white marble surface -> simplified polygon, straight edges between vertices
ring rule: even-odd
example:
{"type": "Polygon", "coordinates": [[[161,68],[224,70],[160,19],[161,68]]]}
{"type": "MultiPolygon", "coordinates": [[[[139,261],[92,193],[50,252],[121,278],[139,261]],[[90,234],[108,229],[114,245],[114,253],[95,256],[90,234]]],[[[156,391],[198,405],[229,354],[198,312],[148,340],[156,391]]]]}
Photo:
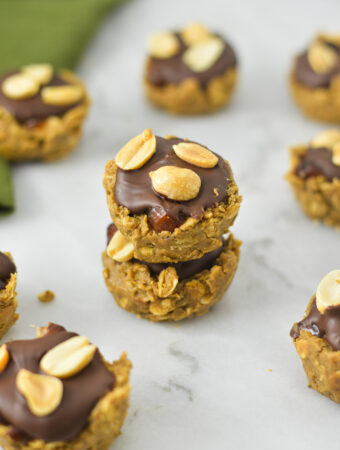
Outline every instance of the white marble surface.
{"type": "Polygon", "coordinates": [[[76,153],[60,163],[18,165],[14,170],[17,204],[17,212],[0,221],[0,249],[13,252],[19,271],[20,320],[9,334],[9,338],[24,338],[34,335],[30,324],[43,324],[50,320],[87,335],[101,348],[108,359],[116,358],[125,349],[133,362],[131,406],[121,436],[114,445],[116,450],[259,449],[338,449],[339,406],[309,389],[299,360],[289,337],[290,326],[301,315],[321,276],[339,266],[339,236],[334,230],[313,224],[303,216],[283,178],[288,162],[287,146],[305,141],[324,127],[301,117],[287,94],[286,76],[293,53],[302,48],[311,36],[320,29],[339,31],[340,4],[335,0],[238,1],[214,0],[203,2],[192,0],[135,0],[110,16],[91,45],[80,69],[93,97],[93,106],[83,141],[76,153]],[[140,320],[116,307],[102,280],[100,255],[105,245],[105,231],[109,218],[101,181],[104,165],[128,139],[147,127],[162,135],[169,133],[192,138],[206,144],[230,160],[244,200],[233,232],[244,241],[238,273],[224,300],[205,317],[177,324],[154,324],[140,320]],[[145,37],[154,30],[175,27],[193,19],[200,20],[228,35],[240,57],[241,78],[237,94],[229,110],[204,118],[172,118],[150,106],[143,99],[140,83],[145,37]],[[40,304],[35,295],[45,289],[54,289],[57,298],[50,304],[40,304]]]}

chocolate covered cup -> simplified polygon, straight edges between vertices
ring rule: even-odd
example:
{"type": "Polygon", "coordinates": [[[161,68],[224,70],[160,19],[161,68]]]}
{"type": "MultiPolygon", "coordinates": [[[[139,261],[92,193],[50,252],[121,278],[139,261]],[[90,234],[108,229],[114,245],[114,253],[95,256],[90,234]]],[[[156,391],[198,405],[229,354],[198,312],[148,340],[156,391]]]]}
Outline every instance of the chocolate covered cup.
{"type": "Polygon", "coordinates": [[[144,79],[144,84],[147,97],[154,104],[176,114],[202,114],[216,110],[227,104],[230,100],[235,88],[237,80],[237,59],[233,49],[221,36],[212,33],[200,23],[194,23],[186,26],[183,30],[176,32],[155,33],[149,40],[149,53],[146,64],[144,79]]]}
{"type": "Polygon", "coordinates": [[[336,227],[340,227],[340,132],[337,130],[326,130],[315,137],[309,144],[292,147],[290,151],[290,170],[285,177],[292,187],[295,195],[305,213],[312,219],[320,221],[328,225],[336,227]]]}
{"type": "Polygon", "coordinates": [[[319,120],[332,123],[340,123],[340,35],[333,35],[321,34],[316,37],[306,50],[295,58],[290,77],[290,86],[292,94],[297,104],[308,117],[319,120]]]}
{"type": "MultiPolygon", "coordinates": [[[[218,249],[204,254],[201,258],[172,264],[166,263],[149,263],[134,258],[128,261],[120,262],[114,259],[105,251],[102,256],[104,268],[103,274],[107,286],[119,306],[127,311],[135,314],[140,317],[154,322],[178,320],[203,315],[220,300],[232,281],[238,265],[241,242],[230,235],[218,249]]],[[[108,246],[117,231],[112,224],[108,229],[108,246]]]]}
{"type": "Polygon", "coordinates": [[[84,85],[72,72],[65,70],[56,71],[48,64],[37,64],[23,67],[19,70],[9,72],[0,77],[0,155],[14,161],[18,161],[38,159],[43,160],[53,160],[61,158],[71,152],[77,144],[81,135],[83,122],[86,116],[89,105],[89,100],[84,85]]]}
{"type": "Polygon", "coordinates": [[[230,167],[228,163],[205,147],[191,141],[173,137],[163,138],[154,136],[150,130],[146,130],[131,141],[118,153],[116,160],[107,161],[104,177],[104,182],[110,214],[120,233],[112,245],[112,252],[124,248],[128,259],[134,257],[140,260],[152,263],[169,262],[173,263],[201,258],[204,254],[215,250],[222,246],[222,235],[226,233],[235,220],[239,209],[241,198],[230,167]]]}
{"type": "Polygon", "coordinates": [[[17,270],[10,253],[4,253],[0,252],[0,339],[18,319],[18,314],[16,313],[17,305],[16,292],[15,292],[17,281],[17,270]]]}
{"type": "Polygon", "coordinates": [[[294,324],[290,334],[292,338],[298,354],[301,358],[306,375],[310,386],[322,394],[339,403],[340,403],[340,270],[334,270],[327,274],[321,281],[307,308],[305,316],[302,320],[294,324]]]}
{"type": "Polygon", "coordinates": [[[118,436],[128,408],[130,363],[124,354],[112,364],[105,361],[95,345],[91,344],[86,337],[66,331],[63,327],[51,323],[46,327],[37,329],[38,338],[29,340],[12,341],[3,345],[0,349],[0,444],[6,449],[64,449],[86,449],[101,450],[108,449],[114,439],[118,436]]]}

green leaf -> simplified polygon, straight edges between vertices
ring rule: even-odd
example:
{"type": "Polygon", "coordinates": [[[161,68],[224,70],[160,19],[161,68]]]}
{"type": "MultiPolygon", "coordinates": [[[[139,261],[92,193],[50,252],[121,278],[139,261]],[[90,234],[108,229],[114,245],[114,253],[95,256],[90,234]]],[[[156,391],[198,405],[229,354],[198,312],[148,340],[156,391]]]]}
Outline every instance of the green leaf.
{"type": "Polygon", "coordinates": [[[125,0],[0,0],[0,37],[1,47],[0,72],[17,68],[25,64],[45,62],[53,64],[57,68],[64,67],[74,69],[88,42],[104,17],[112,7],[121,3],[125,0]]]}
{"type": "Polygon", "coordinates": [[[10,166],[8,162],[4,158],[0,157],[0,216],[12,212],[14,209],[14,197],[12,181],[11,176],[10,166]]]}

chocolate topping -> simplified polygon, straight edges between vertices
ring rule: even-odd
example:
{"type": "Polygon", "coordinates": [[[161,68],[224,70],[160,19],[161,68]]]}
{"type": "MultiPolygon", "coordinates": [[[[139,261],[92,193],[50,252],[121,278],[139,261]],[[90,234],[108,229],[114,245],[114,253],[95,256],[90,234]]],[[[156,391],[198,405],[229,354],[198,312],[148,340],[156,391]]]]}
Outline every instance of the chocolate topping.
{"type": "Polygon", "coordinates": [[[178,276],[179,280],[182,280],[190,277],[206,269],[210,269],[214,264],[216,260],[222,252],[224,246],[222,246],[217,249],[213,251],[204,254],[204,256],[198,259],[172,264],[162,263],[147,263],[143,261],[135,260],[137,262],[141,263],[145,265],[149,268],[150,272],[157,275],[164,269],[170,266],[174,267],[178,276]]]}
{"type": "Polygon", "coordinates": [[[334,178],[340,178],[340,166],[335,165],[332,161],[332,151],[327,148],[323,147],[321,148],[308,148],[304,156],[302,156],[300,164],[296,168],[295,172],[298,177],[305,180],[311,177],[321,175],[325,177],[329,180],[331,180],[334,178]]]}
{"type": "Polygon", "coordinates": [[[230,68],[235,67],[237,63],[236,56],[231,46],[225,43],[225,47],[223,52],[219,59],[208,70],[201,72],[194,72],[183,62],[182,55],[188,47],[186,46],[181,38],[180,34],[176,33],[178,39],[180,44],[180,50],[175,56],[166,59],[162,59],[151,57],[149,59],[146,72],[147,81],[156,86],[164,86],[168,84],[178,84],[188,78],[194,78],[198,80],[203,87],[214,77],[222,75],[230,68]]]}
{"type": "Polygon", "coordinates": [[[10,355],[10,360],[4,372],[0,374],[0,413],[1,423],[12,426],[11,435],[17,435],[19,439],[26,438],[30,439],[35,438],[42,439],[47,442],[71,439],[80,432],[86,426],[87,420],[92,410],[100,398],[113,388],[114,382],[114,375],[108,371],[97,350],[91,363],[80,372],[72,377],[62,380],[64,389],[63,397],[61,403],[55,411],[48,416],[40,417],[34,416],[27,407],[26,401],[16,387],[16,375],[20,368],[25,368],[35,373],[43,373],[39,366],[40,360],[45,353],[58,344],[78,334],[67,332],[64,328],[52,324],[47,328],[51,328],[51,332],[38,339],[13,341],[6,344],[10,355]]]}
{"type": "MultiPolygon", "coordinates": [[[[220,255],[224,249],[224,245],[227,241],[223,241],[223,245],[217,249],[213,251],[204,254],[204,256],[198,259],[172,264],[170,263],[149,263],[136,259],[132,259],[131,262],[136,262],[147,266],[151,273],[157,275],[163,270],[168,267],[174,267],[178,276],[179,280],[182,280],[190,277],[206,269],[210,269],[214,264],[216,260],[220,255]]],[[[117,229],[113,223],[108,226],[107,231],[107,243],[109,243],[112,237],[116,233],[117,229]]]]}
{"type": "Polygon", "coordinates": [[[7,255],[1,252],[0,253],[0,289],[2,289],[6,286],[9,279],[11,275],[12,274],[16,273],[16,267],[15,265],[7,255]]]}
{"type": "Polygon", "coordinates": [[[295,339],[299,337],[301,331],[305,330],[313,335],[326,340],[335,351],[340,350],[340,306],[328,307],[322,315],[318,310],[316,304],[316,300],[315,298],[311,305],[308,315],[301,321],[295,324],[294,325],[290,333],[291,337],[295,339]]]}
{"type": "Polygon", "coordinates": [[[321,88],[328,88],[333,78],[340,73],[340,48],[334,44],[325,42],[325,44],[337,51],[339,56],[338,60],[336,64],[329,72],[323,73],[316,73],[312,68],[309,63],[308,58],[308,51],[306,51],[297,57],[296,60],[294,70],[294,75],[297,81],[302,84],[312,89],[321,88]]]}
{"type": "Polygon", "coordinates": [[[39,91],[36,95],[25,99],[15,100],[8,97],[3,93],[1,86],[5,79],[14,74],[18,73],[17,71],[6,74],[0,77],[0,105],[10,113],[20,123],[28,127],[34,127],[35,125],[51,116],[56,116],[61,117],[69,110],[80,104],[82,102],[60,106],[47,104],[42,101],[41,92],[41,88],[48,86],[58,86],[69,85],[71,84],[56,73],[49,82],[41,87],[39,91]]]}
{"type": "Polygon", "coordinates": [[[114,223],[111,223],[107,228],[107,245],[109,244],[114,234],[116,233],[117,229],[117,228],[114,223]]]}
{"type": "Polygon", "coordinates": [[[158,232],[167,228],[161,227],[160,229],[153,225],[153,215],[165,216],[170,219],[173,223],[169,230],[170,231],[184,222],[189,217],[200,219],[205,209],[209,208],[219,203],[227,200],[227,190],[231,177],[230,169],[223,159],[218,156],[218,164],[213,168],[205,169],[190,164],[178,158],[172,148],[173,145],[185,141],[179,138],[165,139],[157,136],[156,141],[156,152],[152,157],[144,166],[139,169],[131,171],[123,171],[117,167],[117,176],[115,186],[115,200],[118,205],[123,205],[133,214],[148,214],[149,223],[158,232]],[[178,202],[169,200],[158,194],[153,190],[149,173],[165,165],[175,166],[190,169],[195,172],[200,176],[202,183],[200,191],[197,197],[192,200],[184,202],[178,202]]]}

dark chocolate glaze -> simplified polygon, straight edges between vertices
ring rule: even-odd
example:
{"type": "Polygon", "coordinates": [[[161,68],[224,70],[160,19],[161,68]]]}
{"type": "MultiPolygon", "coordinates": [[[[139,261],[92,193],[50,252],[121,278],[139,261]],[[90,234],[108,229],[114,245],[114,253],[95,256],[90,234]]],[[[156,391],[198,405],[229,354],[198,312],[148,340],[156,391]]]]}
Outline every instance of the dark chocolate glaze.
{"type": "Polygon", "coordinates": [[[164,269],[168,267],[174,267],[178,276],[179,280],[183,280],[195,275],[200,272],[204,270],[209,269],[213,266],[216,260],[222,252],[224,246],[222,246],[217,249],[213,251],[204,254],[204,256],[198,259],[172,264],[164,263],[147,263],[143,261],[137,260],[135,261],[145,265],[149,268],[150,272],[157,275],[164,269]]]}
{"type": "MultiPolygon", "coordinates": [[[[190,164],[177,157],[172,148],[173,145],[185,141],[179,138],[165,139],[157,136],[156,141],[156,152],[152,157],[144,166],[139,169],[130,171],[124,171],[118,168],[115,186],[115,200],[118,205],[123,205],[133,214],[139,214],[146,213],[150,218],[156,209],[160,213],[165,212],[168,217],[174,221],[177,227],[184,222],[189,217],[200,219],[205,209],[212,207],[218,203],[227,200],[227,189],[231,179],[230,169],[223,159],[219,155],[217,165],[213,168],[201,168],[190,164]],[[178,202],[169,200],[155,192],[152,187],[151,179],[149,173],[161,167],[167,165],[190,169],[199,175],[202,183],[201,188],[197,197],[189,201],[183,202],[178,202]],[[215,194],[214,189],[218,189],[218,195],[215,194]]],[[[152,222],[148,221],[152,227],[152,222]]]]}
{"type": "Polygon", "coordinates": [[[28,127],[33,127],[51,116],[56,116],[61,117],[68,111],[81,103],[80,101],[72,104],[60,106],[47,104],[42,101],[41,92],[41,88],[48,86],[60,86],[71,84],[58,75],[56,73],[49,82],[41,87],[39,91],[36,95],[25,99],[15,100],[8,97],[3,93],[1,86],[5,79],[14,74],[18,73],[18,71],[8,73],[0,78],[0,105],[5,109],[20,123],[28,127]]]}
{"type": "Polygon", "coordinates": [[[0,289],[3,289],[7,284],[11,275],[12,274],[16,273],[16,267],[15,265],[7,255],[1,252],[0,253],[0,289]]]}
{"type": "Polygon", "coordinates": [[[300,162],[295,171],[295,174],[300,178],[305,180],[311,177],[321,175],[325,177],[329,180],[331,180],[334,178],[340,178],[340,166],[335,165],[332,161],[332,151],[325,147],[319,148],[308,148],[306,152],[302,157],[300,162]]]}
{"type": "Polygon", "coordinates": [[[111,223],[107,228],[107,245],[109,244],[114,234],[116,233],[117,229],[117,228],[114,223],[111,223]]]}
{"type": "Polygon", "coordinates": [[[316,300],[315,297],[308,314],[304,319],[293,326],[290,333],[291,337],[295,339],[299,337],[302,330],[306,330],[313,335],[326,340],[335,351],[340,350],[340,306],[330,307],[327,308],[322,315],[316,307],[316,300]]]}
{"type": "Polygon", "coordinates": [[[308,58],[308,51],[306,51],[297,57],[295,62],[294,73],[295,79],[300,83],[311,89],[322,88],[328,88],[333,78],[340,73],[340,48],[334,44],[325,42],[325,43],[338,52],[338,60],[336,64],[329,72],[323,73],[316,73],[312,68],[309,63],[308,58]]]}
{"type": "MultiPolygon", "coordinates": [[[[209,269],[213,266],[216,260],[222,252],[226,241],[223,241],[223,245],[217,249],[213,251],[204,254],[204,256],[198,259],[172,264],[170,263],[149,263],[136,259],[132,259],[131,262],[136,262],[147,266],[152,275],[153,274],[158,275],[161,271],[170,266],[175,268],[178,276],[179,280],[182,280],[190,277],[204,270],[209,269]]],[[[108,245],[115,232],[118,230],[113,223],[108,226],[107,231],[107,241],[108,245]]]]}
{"type": "Polygon", "coordinates": [[[37,438],[49,442],[62,440],[66,441],[77,435],[86,426],[89,415],[100,398],[113,388],[114,382],[114,376],[105,366],[97,349],[92,362],[75,376],[62,380],[64,389],[63,397],[61,403],[56,410],[47,416],[41,417],[34,416],[28,408],[25,399],[16,387],[16,376],[20,368],[24,368],[34,373],[43,374],[39,366],[42,356],[49,350],[58,344],[78,334],[69,332],[62,327],[51,324],[45,332],[43,337],[37,339],[13,341],[6,344],[11,358],[4,372],[0,374],[0,415],[1,423],[12,426],[11,435],[18,436],[18,439],[28,439],[37,438]]]}
{"type": "Polygon", "coordinates": [[[146,77],[148,82],[159,87],[171,84],[178,84],[188,78],[194,78],[199,81],[202,86],[205,86],[212,79],[217,76],[223,75],[228,69],[236,66],[237,62],[236,56],[231,46],[225,42],[225,48],[219,59],[208,70],[201,72],[197,72],[193,71],[184,63],[182,58],[183,54],[188,47],[186,46],[178,33],[176,33],[180,46],[179,52],[171,58],[163,59],[151,57],[149,58],[146,71],[146,77]]]}

